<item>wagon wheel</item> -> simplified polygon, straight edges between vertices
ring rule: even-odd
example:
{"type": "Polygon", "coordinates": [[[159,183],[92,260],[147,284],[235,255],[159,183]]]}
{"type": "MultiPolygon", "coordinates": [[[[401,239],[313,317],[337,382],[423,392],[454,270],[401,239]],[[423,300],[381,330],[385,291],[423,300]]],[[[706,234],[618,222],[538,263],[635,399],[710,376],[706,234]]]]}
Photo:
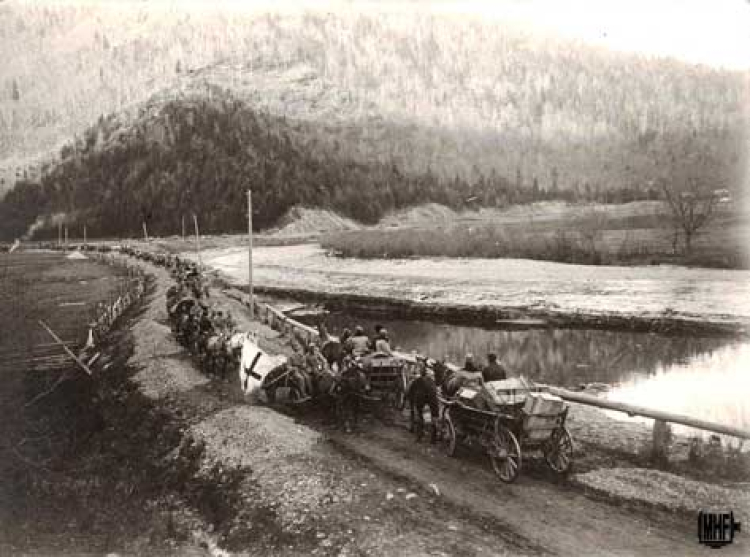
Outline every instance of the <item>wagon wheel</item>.
{"type": "Polygon", "coordinates": [[[450,414],[450,410],[446,409],[440,422],[440,446],[443,453],[447,456],[454,456],[456,449],[456,434],[454,425],[450,414]]]}
{"type": "Polygon", "coordinates": [[[496,422],[495,433],[487,449],[495,472],[502,481],[508,483],[515,481],[520,471],[522,463],[521,450],[516,436],[506,427],[496,422]]]}
{"type": "Polygon", "coordinates": [[[574,448],[572,437],[565,427],[560,427],[553,432],[549,439],[542,448],[545,460],[550,468],[557,473],[564,474],[569,471],[573,460],[574,448]]]}

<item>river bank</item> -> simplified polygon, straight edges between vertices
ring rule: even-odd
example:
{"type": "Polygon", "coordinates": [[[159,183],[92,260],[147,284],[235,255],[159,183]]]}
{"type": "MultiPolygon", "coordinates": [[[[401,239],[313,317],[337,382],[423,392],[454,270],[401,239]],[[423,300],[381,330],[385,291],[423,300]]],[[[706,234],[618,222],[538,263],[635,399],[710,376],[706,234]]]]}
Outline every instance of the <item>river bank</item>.
{"type": "MultiPolygon", "coordinates": [[[[257,248],[253,256],[255,289],[260,292],[327,304],[331,309],[459,323],[471,323],[494,328],[555,327],[572,327],[703,335],[746,337],[750,326],[750,272],[668,267],[601,267],[518,260],[411,259],[376,261],[329,257],[317,244],[257,248]]],[[[240,247],[205,251],[200,258],[206,266],[217,271],[231,283],[240,286],[247,284],[247,252],[240,247]]]]}

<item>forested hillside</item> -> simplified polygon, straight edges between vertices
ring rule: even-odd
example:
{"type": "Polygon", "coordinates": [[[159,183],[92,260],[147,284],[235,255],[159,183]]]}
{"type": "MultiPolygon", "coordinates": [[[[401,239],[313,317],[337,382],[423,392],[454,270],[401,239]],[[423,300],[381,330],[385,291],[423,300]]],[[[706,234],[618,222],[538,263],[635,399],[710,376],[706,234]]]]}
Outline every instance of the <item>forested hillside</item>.
{"type": "MultiPolygon", "coordinates": [[[[0,204],[0,234],[10,238],[26,234],[30,224],[36,223],[32,230],[36,238],[57,235],[57,224],[64,221],[79,236],[84,223],[91,237],[140,234],[144,221],[152,234],[174,234],[180,232],[183,216],[190,225],[193,212],[198,214],[203,232],[245,231],[246,227],[246,190],[253,188],[254,221],[258,228],[271,227],[291,206],[326,206],[342,214],[371,224],[390,210],[430,201],[462,209],[467,203],[493,205],[528,202],[546,199],[573,199],[572,191],[520,187],[493,171],[472,181],[457,176],[449,179],[433,173],[409,174],[400,171],[395,164],[361,163],[332,152],[313,152],[305,146],[315,144],[316,126],[297,123],[254,110],[228,92],[215,89],[204,95],[144,106],[135,122],[113,116],[102,118],[76,142],[63,148],[60,163],[51,168],[38,183],[21,181],[0,204]]],[[[648,191],[625,189],[600,191],[603,201],[625,201],[649,195],[648,191]]]]}
{"type": "MultiPolygon", "coordinates": [[[[0,5],[0,168],[5,185],[23,176],[24,162],[40,154],[58,153],[61,145],[108,113],[137,117],[140,104],[157,93],[167,100],[204,92],[215,85],[230,90],[254,109],[315,130],[297,147],[315,158],[354,161],[373,168],[397,166],[397,172],[475,182],[494,173],[520,189],[567,190],[578,196],[597,196],[603,190],[642,189],[658,175],[668,175],[696,153],[706,154],[710,162],[686,167],[705,179],[737,186],[744,171],[747,75],[591,48],[581,44],[526,34],[497,22],[458,14],[449,15],[420,10],[418,2],[396,10],[368,10],[364,2],[335,10],[236,10],[163,3],[22,3],[11,0],[0,5]]],[[[489,198],[501,202],[502,193],[489,198]]]]}

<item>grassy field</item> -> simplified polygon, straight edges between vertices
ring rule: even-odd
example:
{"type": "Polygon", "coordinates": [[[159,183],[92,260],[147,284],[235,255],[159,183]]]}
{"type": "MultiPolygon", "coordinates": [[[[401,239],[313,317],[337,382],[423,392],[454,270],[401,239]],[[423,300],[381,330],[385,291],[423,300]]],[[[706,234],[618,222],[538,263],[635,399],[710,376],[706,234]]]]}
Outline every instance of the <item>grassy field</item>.
{"type": "Polygon", "coordinates": [[[529,218],[512,222],[491,218],[386,229],[371,229],[327,234],[322,240],[323,247],[340,256],[364,258],[395,258],[428,256],[537,259],[568,263],[607,265],[676,264],[723,268],[748,268],[749,263],[745,247],[750,236],[747,219],[741,214],[724,209],[707,227],[699,232],[690,253],[685,254],[680,237],[675,247],[675,236],[669,215],[656,213],[610,216],[606,209],[588,210],[584,208],[578,213],[564,213],[555,218],[529,218]]]}
{"type": "MultiPolygon", "coordinates": [[[[92,462],[83,457],[89,436],[101,426],[101,417],[96,406],[96,384],[69,360],[36,321],[42,318],[76,353],[86,340],[88,323],[95,313],[97,303],[110,301],[125,278],[112,268],[84,260],[68,260],[60,253],[17,253],[0,255],[0,313],[4,330],[0,337],[0,368],[4,386],[0,393],[0,410],[4,416],[0,428],[0,554],[22,554],[25,550],[53,554],[81,551],[81,547],[106,545],[106,535],[95,535],[86,525],[92,525],[92,515],[108,505],[97,505],[95,497],[90,497],[88,480],[97,481],[89,473],[92,462]]],[[[111,497],[100,497],[99,501],[117,502],[111,497]]]]}

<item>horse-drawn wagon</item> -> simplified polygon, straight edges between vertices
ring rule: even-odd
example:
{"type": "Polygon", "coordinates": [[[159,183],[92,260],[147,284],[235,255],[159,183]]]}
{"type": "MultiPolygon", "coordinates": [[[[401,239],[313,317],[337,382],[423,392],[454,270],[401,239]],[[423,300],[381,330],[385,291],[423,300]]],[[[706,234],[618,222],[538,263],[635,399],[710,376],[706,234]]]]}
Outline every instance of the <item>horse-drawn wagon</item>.
{"type": "Polygon", "coordinates": [[[510,483],[516,479],[522,467],[522,452],[541,452],[548,466],[556,473],[563,474],[569,471],[573,458],[573,440],[565,425],[568,408],[562,400],[527,382],[512,379],[498,382],[493,386],[490,382],[488,391],[494,394],[495,403],[492,407],[479,408],[471,404],[472,393],[467,391],[450,400],[440,399],[443,406],[440,421],[440,439],[445,454],[452,457],[460,444],[480,446],[486,450],[496,474],[502,481],[510,483]]]}
{"type": "Polygon", "coordinates": [[[368,396],[373,399],[387,402],[393,409],[401,410],[405,407],[406,393],[409,380],[408,372],[411,367],[408,360],[400,355],[391,355],[377,352],[362,358],[362,368],[366,376],[369,387],[368,396]]]}

